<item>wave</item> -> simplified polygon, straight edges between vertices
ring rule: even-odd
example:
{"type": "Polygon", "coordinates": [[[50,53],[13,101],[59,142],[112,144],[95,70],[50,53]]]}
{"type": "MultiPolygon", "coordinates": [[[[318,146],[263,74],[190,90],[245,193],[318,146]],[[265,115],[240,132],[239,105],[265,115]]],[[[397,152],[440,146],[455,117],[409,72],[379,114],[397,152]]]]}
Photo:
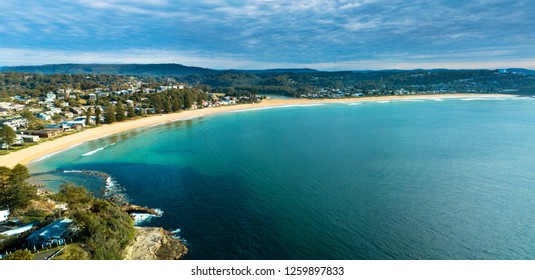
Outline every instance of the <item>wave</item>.
{"type": "Polygon", "coordinates": [[[157,213],[157,215],[146,213],[131,213],[130,215],[133,217],[134,221],[134,225],[139,225],[148,222],[153,218],[156,217],[160,217],[163,215],[163,211],[160,209],[154,209],[157,213]]]}
{"type": "Polygon", "coordinates": [[[186,239],[183,238],[180,234],[182,230],[179,228],[176,229],[169,232],[173,234],[172,237],[175,239],[180,240],[183,244],[187,246],[189,245],[186,239]]]}
{"type": "Polygon", "coordinates": [[[322,103],[313,103],[311,104],[295,104],[287,105],[275,106],[271,106],[255,108],[244,109],[240,110],[232,111],[230,112],[242,112],[253,111],[264,110],[280,108],[300,107],[312,107],[326,105],[322,103]]]}
{"type": "Polygon", "coordinates": [[[84,157],[92,155],[98,152],[107,148],[116,144],[117,143],[113,143],[108,145],[107,145],[91,151],[81,155],[82,156],[84,157]]]}
{"type": "Polygon", "coordinates": [[[380,101],[376,101],[376,103],[388,103],[391,101],[389,100],[384,100],[380,101]]]}
{"type": "Polygon", "coordinates": [[[355,102],[353,103],[347,103],[347,105],[352,106],[360,105],[363,104],[359,102],[355,102]]]}
{"type": "Polygon", "coordinates": [[[420,99],[402,99],[399,101],[408,102],[424,102],[424,100],[420,99]]]}
{"type": "Polygon", "coordinates": [[[460,100],[467,101],[493,101],[497,100],[501,101],[506,100],[510,100],[510,98],[496,97],[483,97],[479,98],[473,97],[475,98],[463,98],[460,100]]]}

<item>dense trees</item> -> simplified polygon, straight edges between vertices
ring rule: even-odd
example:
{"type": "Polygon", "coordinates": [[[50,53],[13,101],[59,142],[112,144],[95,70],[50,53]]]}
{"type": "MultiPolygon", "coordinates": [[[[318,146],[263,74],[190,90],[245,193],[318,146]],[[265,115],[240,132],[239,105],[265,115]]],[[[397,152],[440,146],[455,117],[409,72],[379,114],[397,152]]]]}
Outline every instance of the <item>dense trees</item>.
{"type": "Polygon", "coordinates": [[[108,103],[108,105],[105,112],[105,122],[109,124],[116,122],[115,107],[116,106],[112,104],[114,103],[108,103]]]}
{"type": "Polygon", "coordinates": [[[102,111],[101,111],[100,107],[96,107],[95,112],[95,116],[96,118],[95,123],[98,127],[99,126],[101,122],[100,118],[101,118],[102,111]]]}
{"type": "Polygon", "coordinates": [[[23,165],[19,164],[11,169],[4,167],[0,167],[0,206],[7,206],[15,213],[25,208],[29,205],[31,200],[37,198],[37,188],[33,185],[25,181],[30,177],[28,169],[23,165]]]}
{"type": "Polygon", "coordinates": [[[54,198],[59,201],[67,203],[70,215],[80,229],[79,239],[85,243],[91,259],[122,259],[124,249],[132,240],[134,235],[133,220],[116,204],[106,200],[92,197],[85,188],[69,184],[65,184],[60,187],[60,191],[54,198]]]}

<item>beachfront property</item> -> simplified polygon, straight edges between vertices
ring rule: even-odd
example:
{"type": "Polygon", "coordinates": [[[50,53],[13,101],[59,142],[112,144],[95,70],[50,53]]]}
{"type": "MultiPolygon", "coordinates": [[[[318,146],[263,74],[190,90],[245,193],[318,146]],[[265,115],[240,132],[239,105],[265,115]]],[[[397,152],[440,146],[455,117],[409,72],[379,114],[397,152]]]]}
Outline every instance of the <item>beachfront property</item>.
{"type": "Polygon", "coordinates": [[[0,127],[4,125],[5,125],[9,126],[15,130],[17,130],[21,128],[25,128],[29,125],[29,121],[26,119],[22,117],[14,117],[16,118],[12,118],[1,120],[0,121],[0,127]]]}
{"type": "Polygon", "coordinates": [[[33,246],[43,246],[60,245],[65,244],[65,239],[69,237],[73,234],[75,230],[73,226],[72,227],[73,222],[71,219],[65,218],[64,219],[55,221],[51,224],[40,229],[32,233],[26,240],[33,246]]]}
{"type": "Polygon", "coordinates": [[[21,139],[23,143],[37,143],[40,139],[40,137],[36,135],[29,135],[17,134],[17,139],[21,139]]]}
{"type": "Polygon", "coordinates": [[[21,135],[32,135],[37,136],[41,138],[53,138],[60,134],[62,131],[63,133],[63,129],[44,129],[40,130],[29,130],[21,131],[21,135]]]}

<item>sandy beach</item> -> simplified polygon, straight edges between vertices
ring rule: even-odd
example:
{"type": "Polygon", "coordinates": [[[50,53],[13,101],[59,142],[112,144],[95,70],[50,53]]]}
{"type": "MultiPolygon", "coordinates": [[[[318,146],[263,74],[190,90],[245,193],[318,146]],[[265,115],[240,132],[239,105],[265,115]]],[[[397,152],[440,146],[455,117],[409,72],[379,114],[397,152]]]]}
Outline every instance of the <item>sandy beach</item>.
{"type": "Polygon", "coordinates": [[[36,159],[74,147],[85,142],[130,130],[172,121],[176,121],[219,113],[266,107],[321,103],[344,103],[406,99],[427,99],[470,98],[494,98],[513,97],[512,95],[488,94],[442,94],[440,95],[410,95],[398,96],[366,97],[342,99],[271,99],[255,104],[242,104],[230,106],[213,107],[195,110],[190,110],[169,114],[153,116],[107,125],[102,125],[98,127],[87,129],[81,132],[49,141],[24,149],[6,155],[0,156],[0,166],[5,166],[12,167],[19,163],[26,164],[36,159]]]}

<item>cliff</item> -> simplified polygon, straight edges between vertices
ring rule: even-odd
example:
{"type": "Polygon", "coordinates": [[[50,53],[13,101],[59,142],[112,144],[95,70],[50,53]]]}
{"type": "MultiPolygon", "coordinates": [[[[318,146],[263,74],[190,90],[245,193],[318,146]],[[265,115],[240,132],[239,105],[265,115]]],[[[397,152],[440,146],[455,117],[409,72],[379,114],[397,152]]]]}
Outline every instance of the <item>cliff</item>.
{"type": "Polygon", "coordinates": [[[129,246],[125,249],[125,260],[177,260],[183,257],[187,253],[188,249],[178,240],[172,238],[171,234],[167,232],[163,229],[158,227],[134,227],[136,231],[134,243],[129,246]]]}

